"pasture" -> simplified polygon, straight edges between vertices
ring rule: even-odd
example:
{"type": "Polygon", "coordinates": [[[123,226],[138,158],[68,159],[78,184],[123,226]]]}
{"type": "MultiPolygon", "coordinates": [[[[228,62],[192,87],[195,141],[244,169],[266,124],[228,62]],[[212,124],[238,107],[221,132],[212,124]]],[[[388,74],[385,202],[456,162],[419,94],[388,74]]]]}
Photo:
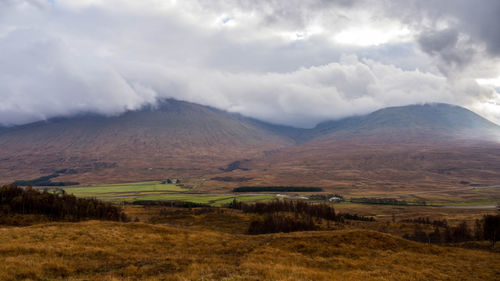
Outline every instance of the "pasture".
{"type": "Polygon", "coordinates": [[[93,197],[107,201],[122,202],[145,201],[181,201],[206,204],[215,205],[219,205],[229,203],[235,198],[239,201],[251,201],[270,200],[275,197],[272,195],[254,195],[218,194],[206,194],[198,192],[194,189],[173,184],[163,184],[159,181],[148,181],[144,182],[137,182],[117,184],[108,184],[78,187],[64,187],[66,193],[74,195],[78,197],[93,197]]]}
{"type": "MultiPolygon", "coordinates": [[[[151,201],[180,201],[206,204],[217,206],[228,203],[235,199],[242,202],[271,200],[277,197],[273,192],[233,193],[209,192],[200,183],[192,184],[192,178],[186,186],[173,184],[163,184],[159,181],[149,181],[112,184],[102,184],[89,186],[69,187],[64,187],[65,191],[78,197],[94,197],[102,200],[116,202],[151,201]]],[[[443,190],[425,190],[413,192],[397,192],[393,191],[389,193],[366,189],[357,190],[339,189],[328,189],[329,193],[343,194],[347,201],[353,198],[369,197],[376,198],[394,198],[398,200],[405,200],[410,205],[425,201],[427,206],[442,207],[483,207],[494,206],[500,203],[500,186],[487,186],[483,187],[466,187],[443,190]]],[[[352,208],[358,208],[360,204],[354,203],[352,208]]],[[[300,196],[306,196],[319,193],[307,193],[300,196]]],[[[348,203],[342,204],[348,208],[348,203]]]]}

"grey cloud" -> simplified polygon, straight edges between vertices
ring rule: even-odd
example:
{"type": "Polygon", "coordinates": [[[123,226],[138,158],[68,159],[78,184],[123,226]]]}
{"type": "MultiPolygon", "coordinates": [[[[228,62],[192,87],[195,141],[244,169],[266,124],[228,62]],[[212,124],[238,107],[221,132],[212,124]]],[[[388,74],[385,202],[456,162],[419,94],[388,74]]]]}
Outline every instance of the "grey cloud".
{"type": "Polygon", "coordinates": [[[80,54],[70,53],[64,43],[45,34],[41,30],[31,29],[20,29],[11,32],[6,36],[0,39],[0,81],[0,122],[4,124],[17,124],[46,119],[54,116],[67,115],[90,111],[106,114],[118,114],[127,109],[135,109],[146,103],[155,102],[155,93],[137,85],[130,84],[117,72],[105,64],[101,64],[92,57],[88,58],[80,54]]]}
{"type": "Polygon", "coordinates": [[[328,14],[331,16],[338,16],[330,11],[336,8],[350,8],[357,5],[361,2],[366,2],[362,0],[313,0],[305,1],[297,0],[281,1],[251,0],[240,0],[236,1],[226,0],[198,0],[197,3],[211,10],[216,9],[220,11],[230,11],[236,9],[261,14],[263,20],[261,25],[277,25],[298,28],[303,27],[318,17],[318,14],[328,14]]]}
{"type": "Polygon", "coordinates": [[[500,1],[493,0],[473,1],[462,0],[456,1],[452,1],[448,0],[443,2],[442,5],[443,13],[448,13],[459,18],[458,26],[463,30],[467,31],[470,36],[479,39],[485,43],[489,52],[494,55],[500,55],[500,34],[497,29],[500,25],[500,1]]]}
{"type": "Polygon", "coordinates": [[[458,40],[458,36],[459,34],[457,30],[451,29],[440,31],[436,31],[432,30],[429,32],[425,32],[420,35],[419,42],[422,47],[425,51],[429,53],[440,52],[445,49],[451,48],[455,46],[458,40]]]}
{"type": "Polygon", "coordinates": [[[432,30],[422,32],[418,38],[418,42],[422,49],[427,53],[438,58],[441,63],[438,65],[441,71],[447,75],[450,75],[450,72],[455,72],[463,70],[463,68],[471,64],[477,55],[477,52],[473,45],[467,40],[467,42],[459,42],[459,37],[460,35],[458,31],[454,29],[447,29],[438,31],[432,30]]]}
{"type": "MultiPolygon", "coordinates": [[[[419,34],[418,39],[420,45],[424,51],[438,58],[438,66],[445,75],[461,75],[461,71],[467,75],[471,75],[471,69],[477,72],[485,72],[477,69],[485,66],[484,61],[500,57],[500,33],[497,28],[500,24],[500,1],[494,0],[475,1],[465,0],[454,0],[428,1],[414,0],[412,1],[393,1],[385,10],[386,15],[400,19],[411,26],[419,34]]],[[[500,73],[489,73],[494,76],[500,73]]]]}
{"type": "MultiPolygon", "coordinates": [[[[416,42],[394,43],[371,47],[355,47],[334,43],[331,37],[349,23],[349,9],[383,9],[380,5],[357,0],[353,5],[344,1],[299,1],[295,2],[273,1],[212,1],[190,2],[179,8],[149,7],[158,2],[109,0],[82,7],[79,1],[61,0],[53,7],[25,9],[21,1],[11,1],[0,20],[0,124],[16,124],[87,111],[116,115],[128,109],[136,109],[161,97],[170,97],[213,106],[275,123],[309,127],[320,121],[367,113],[382,107],[427,102],[449,102],[466,106],[490,100],[495,95],[492,89],[479,86],[470,76],[458,75],[452,80],[433,70],[429,63],[436,57],[445,65],[468,65],[466,47],[472,48],[474,61],[480,54],[480,49],[474,49],[475,42],[459,39],[464,30],[453,28],[443,31],[428,27],[416,29],[420,35],[419,46],[416,42]],[[274,33],[303,28],[318,21],[327,31],[311,36],[303,40],[285,40],[274,33]],[[233,28],[214,23],[214,19],[227,12],[229,16],[235,11],[255,15],[233,28]],[[428,54],[421,53],[418,46],[428,54]]],[[[441,69],[443,73],[463,71],[456,67],[441,69]]]]}

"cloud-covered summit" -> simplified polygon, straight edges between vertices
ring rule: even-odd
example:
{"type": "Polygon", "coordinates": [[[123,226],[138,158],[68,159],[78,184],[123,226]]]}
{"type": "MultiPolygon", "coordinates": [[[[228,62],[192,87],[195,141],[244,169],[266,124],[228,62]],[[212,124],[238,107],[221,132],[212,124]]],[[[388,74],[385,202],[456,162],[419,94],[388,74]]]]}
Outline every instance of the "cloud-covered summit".
{"type": "Polygon", "coordinates": [[[498,15],[500,5],[498,1],[425,1],[376,1],[243,1],[197,1],[53,0],[0,0],[0,124],[20,124],[52,117],[89,111],[112,115],[153,103],[159,98],[170,97],[212,106],[272,122],[297,126],[309,127],[321,121],[366,113],[388,106],[430,102],[446,102],[466,106],[495,121],[500,121],[500,109],[496,87],[500,87],[500,34],[493,28],[500,25],[498,15]]]}

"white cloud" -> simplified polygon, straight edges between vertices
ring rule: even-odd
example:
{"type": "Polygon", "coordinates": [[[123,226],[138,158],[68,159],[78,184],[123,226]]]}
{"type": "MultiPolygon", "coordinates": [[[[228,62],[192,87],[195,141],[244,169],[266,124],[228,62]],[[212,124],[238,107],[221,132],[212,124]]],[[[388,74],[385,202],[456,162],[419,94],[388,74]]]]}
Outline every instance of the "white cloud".
{"type": "Polygon", "coordinates": [[[492,96],[492,92],[479,86],[473,80],[457,80],[452,83],[442,76],[418,71],[407,71],[392,65],[383,64],[372,60],[359,61],[356,56],[343,56],[340,61],[283,73],[235,73],[196,68],[167,69],[160,66],[134,64],[122,67],[125,71],[127,77],[133,77],[133,80],[144,81],[162,95],[213,106],[271,122],[299,126],[310,127],[321,121],[340,118],[357,114],[364,114],[383,107],[428,102],[444,102],[467,105],[474,101],[488,101],[492,96]]]}
{"type": "Polygon", "coordinates": [[[101,62],[92,56],[87,56],[82,53],[74,53],[61,41],[53,38],[36,29],[19,29],[0,39],[0,64],[3,68],[0,74],[0,118],[4,124],[16,124],[39,120],[61,115],[69,115],[77,113],[90,111],[106,114],[117,114],[129,109],[136,109],[146,103],[155,102],[156,94],[145,87],[130,83],[118,72],[107,64],[101,62]]]}
{"type": "Polygon", "coordinates": [[[376,46],[387,43],[392,42],[404,42],[409,40],[408,36],[411,32],[406,28],[393,28],[375,28],[368,26],[363,27],[348,28],[342,31],[335,36],[334,40],[342,44],[356,45],[361,46],[376,46]]]}
{"type": "Polygon", "coordinates": [[[495,110],[496,92],[491,86],[477,84],[476,79],[498,77],[497,58],[491,56],[495,49],[494,40],[480,41],[488,35],[474,36],[469,33],[472,28],[462,28],[461,20],[472,20],[453,10],[445,18],[418,12],[410,20],[396,2],[375,3],[371,1],[239,1],[187,1],[59,0],[50,5],[47,1],[0,0],[0,122],[4,124],[18,124],[57,116],[89,111],[107,114],[115,114],[153,102],[159,97],[170,97],[213,106],[269,121],[298,126],[311,126],[320,121],[365,113],[387,106],[429,102],[450,102],[470,107],[500,119],[500,109],[495,110]]]}

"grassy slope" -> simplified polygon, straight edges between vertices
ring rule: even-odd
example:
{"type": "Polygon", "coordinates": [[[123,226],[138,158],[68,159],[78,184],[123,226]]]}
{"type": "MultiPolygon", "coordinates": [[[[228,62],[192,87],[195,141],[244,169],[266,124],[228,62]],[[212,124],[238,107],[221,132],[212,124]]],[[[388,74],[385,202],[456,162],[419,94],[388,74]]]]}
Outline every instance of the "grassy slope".
{"type": "Polygon", "coordinates": [[[496,280],[500,273],[499,254],[487,252],[425,245],[404,240],[385,234],[370,231],[348,230],[253,236],[227,234],[222,232],[198,231],[136,223],[116,223],[91,221],[78,223],[57,223],[20,228],[0,228],[0,255],[0,280],[34,279],[38,280],[63,278],[69,280],[279,280],[496,280]]]}

